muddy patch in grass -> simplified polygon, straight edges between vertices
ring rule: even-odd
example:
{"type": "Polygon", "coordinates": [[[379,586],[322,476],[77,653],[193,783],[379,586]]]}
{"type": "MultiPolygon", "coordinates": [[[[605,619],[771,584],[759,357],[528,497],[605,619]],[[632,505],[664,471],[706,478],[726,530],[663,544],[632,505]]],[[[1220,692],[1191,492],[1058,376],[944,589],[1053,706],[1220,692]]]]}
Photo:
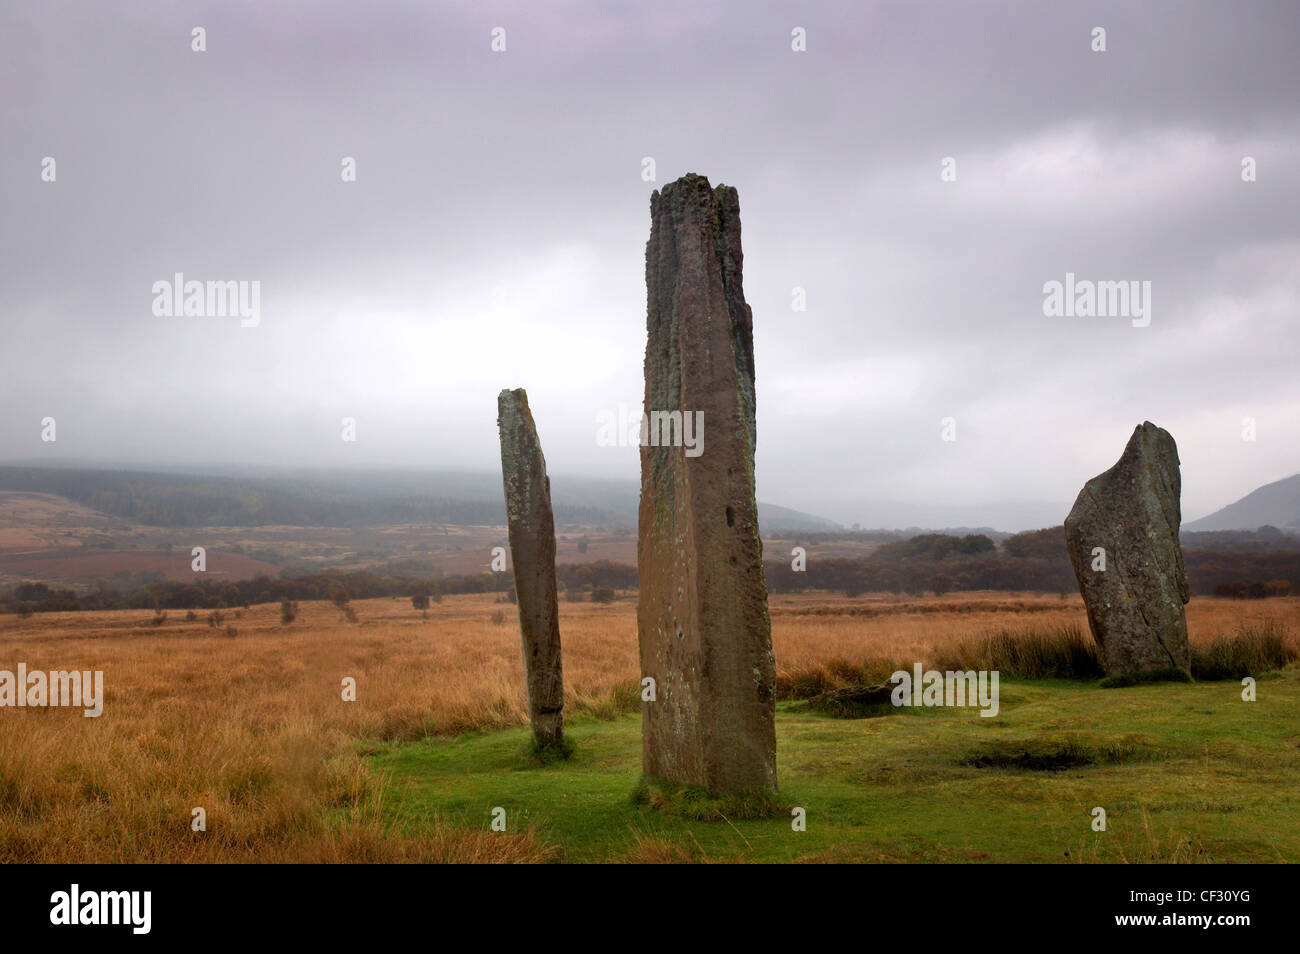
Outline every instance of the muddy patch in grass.
{"type": "Polygon", "coordinates": [[[962,767],[986,769],[1041,772],[1059,772],[1101,765],[1112,765],[1133,762],[1150,762],[1164,755],[1140,739],[1129,739],[1102,741],[1076,738],[1052,738],[1047,739],[1018,740],[995,743],[966,754],[957,761],[962,767]]]}

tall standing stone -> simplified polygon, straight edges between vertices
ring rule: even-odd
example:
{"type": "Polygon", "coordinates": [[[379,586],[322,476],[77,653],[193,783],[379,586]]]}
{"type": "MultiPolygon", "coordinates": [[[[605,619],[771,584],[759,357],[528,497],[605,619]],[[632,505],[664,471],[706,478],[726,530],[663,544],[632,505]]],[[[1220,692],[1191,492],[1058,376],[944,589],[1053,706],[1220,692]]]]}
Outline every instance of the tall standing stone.
{"type": "Polygon", "coordinates": [[[751,311],[744,299],[738,193],[733,187],[711,188],[707,178],[690,174],[651,195],[652,229],[645,256],[648,298],[644,438],[642,442],[638,554],[640,589],[638,624],[642,674],[655,680],[655,701],[643,701],[643,769],[647,775],[677,783],[702,785],[712,796],[776,787],[774,704],[775,671],[754,488],[755,384],[751,311]],[[678,437],[695,437],[694,448],[670,439],[675,413],[682,424],[699,422],[699,433],[678,430],[678,437]]]}
{"type": "Polygon", "coordinates": [[[1117,464],[1085,484],[1065,522],[1066,542],[1087,610],[1091,631],[1098,645],[1106,673],[1113,676],[1177,668],[1190,670],[1190,652],[1184,607],[1190,596],[1179,538],[1181,478],[1176,444],[1170,433],[1147,421],[1137,427],[1117,464]]]}
{"type": "Polygon", "coordinates": [[[554,524],[546,466],[524,389],[500,391],[498,401],[502,467],[510,545],[522,638],[523,658],[534,742],[539,749],[547,749],[562,742],[564,698],[556,585],[554,524]]]}

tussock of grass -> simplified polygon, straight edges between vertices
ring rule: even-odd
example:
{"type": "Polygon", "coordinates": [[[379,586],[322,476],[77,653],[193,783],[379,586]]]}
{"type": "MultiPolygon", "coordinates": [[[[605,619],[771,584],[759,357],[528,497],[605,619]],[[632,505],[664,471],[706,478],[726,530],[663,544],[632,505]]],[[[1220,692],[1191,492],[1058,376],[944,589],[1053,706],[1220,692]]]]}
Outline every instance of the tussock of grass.
{"type": "Polygon", "coordinates": [[[701,787],[693,785],[679,785],[655,778],[642,777],[632,795],[633,802],[639,806],[651,808],[669,817],[699,821],[734,821],[789,817],[793,805],[767,789],[755,789],[736,795],[712,797],[701,787]]]}
{"type": "Polygon", "coordinates": [[[785,700],[811,699],[830,690],[856,685],[874,685],[887,681],[892,673],[902,668],[910,669],[911,664],[890,658],[875,658],[853,662],[841,656],[830,658],[825,663],[797,671],[779,671],[776,685],[778,698],[785,700]]]}
{"type": "Polygon", "coordinates": [[[1257,625],[1243,625],[1234,636],[1218,637],[1203,645],[1192,645],[1192,671],[1198,680],[1233,680],[1284,668],[1300,659],[1300,653],[1294,645],[1286,628],[1276,621],[1266,620],[1257,625]]]}
{"type": "Polygon", "coordinates": [[[633,844],[622,857],[622,862],[629,864],[690,864],[701,863],[704,859],[698,846],[686,844],[665,838],[638,834],[633,844]]]}
{"type": "Polygon", "coordinates": [[[903,711],[904,707],[893,706],[894,686],[888,682],[829,691],[814,697],[801,707],[836,718],[855,719],[878,717],[903,711]]]}
{"type": "Polygon", "coordinates": [[[1029,679],[1059,678],[1076,679],[1097,679],[1104,674],[1094,641],[1077,626],[1059,626],[1051,628],[998,629],[940,652],[935,661],[935,668],[954,671],[971,670],[999,671],[1002,676],[1029,679]]]}
{"type": "Polygon", "coordinates": [[[879,704],[865,704],[840,700],[819,696],[810,700],[805,704],[809,711],[819,712],[829,717],[843,719],[864,719],[877,718],[895,714],[915,712],[912,706],[896,707],[889,703],[879,704]]]}
{"type": "Polygon", "coordinates": [[[566,711],[571,711],[575,714],[590,716],[605,721],[613,721],[627,713],[639,711],[641,703],[640,695],[641,689],[638,681],[626,681],[614,685],[604,692],[596,693],[580,693],[566,692],[566,711]]]}
{"type": "Polygon", "coordinates": [[[813,668],[791,673],[777,672],[776,691],[777,698],[785,700],[810,698],[838,685],[823,665],[813,668]]]}
{"type": "Polygon", "coordinates": [[[1082,863],[1111,862],[1125,864],[1207,864],[1217,862],[1210,850],[1198,834],[1171,829],[1161,832],[1153,830],[1149,812],[1143,808],[1140,813],[1140,824],[1122,815],[1111,815],[1106,832],[1096,834],[1073,850],[1066,848],[1063,854],[1065,862],[1082,863]]]}

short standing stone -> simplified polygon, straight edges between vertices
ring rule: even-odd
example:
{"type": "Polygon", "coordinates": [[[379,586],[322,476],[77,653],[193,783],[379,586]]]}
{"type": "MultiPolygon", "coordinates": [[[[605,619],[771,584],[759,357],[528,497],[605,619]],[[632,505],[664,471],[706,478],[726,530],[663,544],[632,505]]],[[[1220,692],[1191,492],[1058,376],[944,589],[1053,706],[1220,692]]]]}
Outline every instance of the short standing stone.
{"type": "Polygon", "coordinates": [[[776,787],[774,707],[775,672],[754,489],[755,404],[752,317],[741,288],[742,260],[737,191],[722,185],[713,190],[705,177],[690,174],[651,196],[652,229],[645,256],[648,294],[645,409],[650,426],[641,450],[642,488],[639,515],[638,566],[640,586],[638,621],[642,674],[655,680],[655,700],[643,702],[643,769],[647,775],[705,788],[712,796],[776,787]]]}
{"type": "Polygon", "coordinates": [[[1134,433],[1117,464],[1086,483],[1065,522],[1067,545],[1106,673],[1112,676],[1171,669],[1190,670],[1190,653],[1184,607],[1190,597],[1180,543],[1180,463],[1174,438],[1166,431],[1146,421],[1134,433]]]}
{"type": "Polygon", "coordinates": [[[501,391],[498,400],[502,466],[510,545],[521,629],[523,654],[531,723],[535,744],[542,750],[562,742],[564,698],[556,585],[554,524],[548,475],[524,389],[501,391]]]}

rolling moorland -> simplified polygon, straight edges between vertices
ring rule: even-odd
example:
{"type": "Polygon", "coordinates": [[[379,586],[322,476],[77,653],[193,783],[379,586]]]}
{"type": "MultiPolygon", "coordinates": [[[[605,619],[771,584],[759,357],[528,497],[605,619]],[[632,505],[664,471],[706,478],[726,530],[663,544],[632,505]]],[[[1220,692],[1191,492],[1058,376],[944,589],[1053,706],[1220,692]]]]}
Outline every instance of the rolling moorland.
{"type": "Polygon", "coordinates": [[[1277,527],[1184,534],[1195,681],[1105,689],[1058,527],[1018,535],[966,529],[950,534],[809,528],[771,531],[764,539],[778,677],[778,805],[717,804],[641,786],[634,532],[616,523],[561,522],[558,543],[569,760],[540,765],[530,756],[518,624],[508,574],[490,572],[491,548],[507,542],[504,526],[417,522],[366,526],[149,524],[151,495],[96,501],[131,516],[46,492],[0,490],[0,667],[103,670],[107,697],[99,719],[68,709],[5,709],[0,745],[0,861],[427,861],[610,862],[917,861],[1300,861],[1300,804],[1293,792],[1300,736],[1300,541],[1277,527]],[[982,719],[976,709],[905,709],[841,719],[816,701],[824,690],[882,681],[917,662],[936,668],[998,669],[1002,674],[999,717],[982,719]],[[193,545],[207,548],[207,572],[190,569],[193,545]],[[1241,677],[1257,676],[1257,701],[1243,701],[1241,677]],[[789,810],[806,810],[807,831],[792,830],[789,810]],[[1090,827],[1096,807],[1108,812],[1105,833],[1090,827]],[[191,830],[194,808],[205,810],[207,831],[191,830]],[[356,679],[356,701],[342,700],[343,679],[356,679]],[[793,569],[792,548],[806,550],[807,568],[793,569]],[[494,808],[504,810],[505,832],[490,829],[494,808]]]}

